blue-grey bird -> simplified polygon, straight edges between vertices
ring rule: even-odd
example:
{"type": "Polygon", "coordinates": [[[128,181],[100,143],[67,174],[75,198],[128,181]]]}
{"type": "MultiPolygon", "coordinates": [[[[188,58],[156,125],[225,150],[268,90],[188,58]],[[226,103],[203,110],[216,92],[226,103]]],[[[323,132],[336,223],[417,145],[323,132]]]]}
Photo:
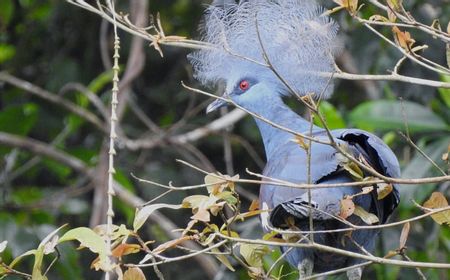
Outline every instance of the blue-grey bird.
{"type": "MultiPolygon", "coordinates": [[[[329,73],[334,71],[334,57],[337,51],[335,40],[337,26],[313,0],[257,0],[240,2],[215,0],[224,5],[212,5],[207,9],[202,27],[204,40],[214,47],[197,51],[189,55],[197,79],[205,85],[223,82],[226,88],[223,96],[256,115],[272,122],[271,124],[257,117],[255,119],[263,139],[267,162],[263,172],[264,176],[296,183],[330,183],[337,184],[356,181],[349,171],[350,161],[330,145],[311,142],[310,170],[308,175],[308,158],[306,149],[293,141],[293,134],[276,126],[313,137],[324,142],[330,142],[326,131],[314,125],[310,132],[311,124],[294,112],[283,102],[283,98],[294,94],[298,96],[313,94],[317,97],[325,98],[333,92],[329,73]]],[[[293,229],[304,231],[310,230],[309,215],[311,211],[314,230],[328,230],[342,228],[346,226],[335,218],[342,213],[341,201],[347,196],[361,193],[361,186],[311,189],[309,198],[307,190],[268,184],[262,184],[260,190],[260,207],[268,211],[261,215],[262,226],[266,232],[272,228],[293,229]]],[[[340,147],[381,174],[392,177],[400,177],[399,164],[393,152],[375,135],[356,129],[341,129],[331,131],[334,140],[340,147]]],[[[306,248],[293,248],[286,255],[287,262],[299,268],[300,278],[315,272],[323,272],[358,264],[362,260],[332,253],[306,248]]],[[[373,251],[378,230],[358,230],[351,234],[352,242],[345,232],[314,233],[314,242],[337,248],[360,253],[362,247],[369,252],[373,251]]],[[[377,196],[378,185],[369,193],[353,197],[353,202],[367,213],[375,215],[380,223],[385,223],[399,202],[399,195],[395,185],[390,193],[381,199],[377,196]]],[[[218,99],[208,106],[206,111],[210,112],[228,103],[218,99]]],[[[347,271],[348,279],[361,279],[361,268],[347,271]]],[[[360,216],[352,215],[346,220],[358,225],[365,225],[360,216]]],[[[289,249],[282,247],[282,252],[289,249]]]]}

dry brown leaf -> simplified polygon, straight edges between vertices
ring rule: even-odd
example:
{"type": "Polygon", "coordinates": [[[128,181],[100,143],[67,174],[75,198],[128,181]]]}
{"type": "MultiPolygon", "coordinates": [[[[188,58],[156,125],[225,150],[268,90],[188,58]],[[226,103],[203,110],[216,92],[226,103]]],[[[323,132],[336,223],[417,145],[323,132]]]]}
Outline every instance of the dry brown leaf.
{"type": "Polygon", "coordinates": [[[377,185],[377,198],[378,200],[382,200],[383,199],[393,191],[393,187],[392,184],[391,184],[382,183],[377,185]]]}
{"type": "Polygon", "coordinates": [[[406,223],[405,223],[402,229],[402,232],[401,232],[399,244],[400,244],[399,248],[401,249],[405,247],[407,239],[409,235],[410,227],[410,223],[408,222],[406,223]]]}
{"type": "Polygon", "coordinates": [[[229,224],[230,223],[234,220],[242,220],[242,221],[246,219],[247,218],[252,217],[256,215],[258,215],[264,212],[267,212],[267,210],[253,210],[255,211],[251,211],[243,213],[238,214],[236,217],[232,217],[228,219],[229,224]]]}
{"type": "Polygon", "coordinates": [[[304,138],[298,135],[296,135],[292,141],[297,144],[304,150],[305,150],[305,151],[309,149],[309,145],[304,141],[304,138]]]}
{"type": "Polygon", "coordinates": [[[397,18],[396,14],[390,9],[388,9],[387,12],[388,16],[388,20],[393,23],[396,22],[397,18]]]}
{"type": "Polygon", "coordinates": [[[371,15],[373,16],[369,17],[369,21],[374,21],[385,22],[389,22],[389,19],[381,15],[371,15]]]}
{"type": "Polygon", "coordinates": [[[364,176],[363,172],[359,166],[355,163],[351,161],[342,164],[342,166],[346,171],[350,173],[350,174],[354,180],[359,181],[363,180],[364,176]]]}
{"type": "Polygon", "coordinates": [[[192,216],[191,215],[191,219],[205,222],[209,222],[210,220],[210,214],[207,210],[203,208],[199,208],[196,213],[192,216]]]}
{"type": "Polygon", "coordinates": [[[344,2],[347,2],[347,10],[352,14],[354,14],[356,11],[358,7],[358,0],[344,0],[344,2]]]}
{"type": "MultiPolygon", "coordinates": [[[[433,209],[443,208],[448,206],[449,205],[447,200],[443,194],[439,192],[433,192],[431,196],[423,205],[423,207],[433,209]]],[[[446,211],[439,212],[431,215],[434,221],[441,225],[446,224],[450,225],[450,210],[446,210],[446,211]]]]}
{"type": "Polygon", "coordinates": [[[140,268],[136,267],[131,267],[127,269],[123,275],[123,280],[146,280],[146,278],[144,274],[140,268]]]}
{"type": "Polygon", "coordinates": [[[366,210],[359,206],[355,206],[354,212],[353,214],[359,217],[367,224],[371,225],[379,222],[379,218],[375,215],[366,211],[366,210]]]}
{"type": "Polygon", "coordinates": [[[112,250],[112,255],[115,257],[119,258],[125,255],[127,255],[139,252],[141,248],[141,246],[137,244],[119,244],[117,247],[112,250]]]}
{"type": "Polygon", "coordinates": [[[361,193],[359,194],[368,194],[373,191],[373,186],[366,186],[368,187],[363,187],[361,193]]]}
{"type": "Polygon", "coordinates": [[[340,212],[339,216],[344,219],[345,219],[353,214],[355,210],[355,205],[351,198],[346,198],[342,199],[340,203],[341,203],[340,212]]]}
{"type": "Polygon", "coordinates": [[[248,210],[250,211],[248,212],[251,212],[259,209],[259,199],[255,199],[253,200],[252,200],[251,204],[248,210]]]}
{"type": "Polygon", "coordinates": [[[207,187],[208,192],[214,195],[221,192],[225,189],[226,185],[226,180],[223,179],[219,177],[221,175],[215,174],[209,174],[205,176],[204,181],[208,186],[207,187]]]}
{"type": "Polygon", "coordinates": [[[402,0],[387,0],[387,2],[388,6],[394,10],[395,11],[400,11],[402,8],[402,0]]]}
{"type": "Polygon", "coordinates": [[[349,12],[353,14],[356,10],[358,6],[358,0],[332,0],[341,7],[342,7],[348,10],[349,12]]]}
{"type": "Polygon", "coordinates": [[[191,231],[192,227],[199,221],[197,220],[191,220],[187,225],[185,229],[183,230],[182,235],[183,236],[187,234],[187,233],[191,231]]]}
{"type": "MultiPolygon", "coordinates": [[[[447,65],[450,69],[450,43],[447,43],[446,46],[446,55],[447,65]]],[[[447,32],[450,36],[450,20],[447,26],[447,32]]],[[[449,149],[450,151],[450,146],[449,149]]],[[[448,158],[448,155],[447,156],[448,158]]]]}
{"type": "Polygon", "coordinates": [[[220,210],[222,210],[224,206],[227,203],[224,201],[217,203],[211,206],[209,209],[212,215],[217,216],[217,214],[218,214],[220,210]]]}
{"type": "Polygon", "coordinates": [[[195,238],[192,236],[183,236],[179,238],[174,240],[171,240],[160,245],[152,251],[154,254],[158,254],[163,252],[168,249],[173,248],[182,243],[188,240],[191,240],[195,238]]]}
{"type": "Polygon", "coordinates": [[[391,250],[383,257],[386,259],[388,259],[398,255],[398,252],[393,250],[391,250]]]}
{"type": "Polygon", "coordinates": [[[450,43],[447,43],[446,46],[446,55],[447,65],[450,69],[450,43]]]}
{"type": "Polygon", "coordinates": [[[406,31],[404,32],[400,30],[397,26],[391,27],[394,34],[394,37],[398,45],[404,49],[408,51],[410,51],[411,48],[415,42],[415,40],[411,37],[410,33],[406,31]]]}

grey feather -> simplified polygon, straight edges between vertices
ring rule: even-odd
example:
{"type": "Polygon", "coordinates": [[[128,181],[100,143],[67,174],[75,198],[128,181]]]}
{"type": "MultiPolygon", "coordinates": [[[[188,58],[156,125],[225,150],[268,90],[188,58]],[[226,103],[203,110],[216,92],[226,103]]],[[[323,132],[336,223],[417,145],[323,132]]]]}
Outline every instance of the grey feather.
{"type": "Polygon", "coordinates": [[[215,48],[211,50],[201,50],[187,56],[194,68],[196,78],[204,84],[215,83],[221,80],[227,80],[230,73],[243,73],[257,71],[273,84],[280,88],[279,92],[287,94],[286,86],[268,68],[233,55],[234,54],[254,60],[265,65],[261,44],[263,44],[269,58],[274,67],[296,92],[300,94],[321,93],[326,89],[324,97],[331,93],[332,86],[327,86],[330,78],[319,75],[319,72],[334,72],[334,66],[333,55],[336,49],[333,42],[337,29],[336,24],[326,16],[321,16],[322,10],[313,1],[295,0],[255,0],[236,4],[228,0],[224,6],[210,6],[206,12],[202,40],[212,44],[215,48]],[[261,38],[261,43],[258,35],[258,31],[261,38]],[[302,79],[297,78],[302,75],[302,79]]]}

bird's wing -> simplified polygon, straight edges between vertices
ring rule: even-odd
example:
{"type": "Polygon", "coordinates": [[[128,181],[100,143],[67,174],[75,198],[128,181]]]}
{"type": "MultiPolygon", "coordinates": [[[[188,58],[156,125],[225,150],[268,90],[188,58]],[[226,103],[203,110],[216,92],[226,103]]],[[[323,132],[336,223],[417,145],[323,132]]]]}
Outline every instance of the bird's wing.
{"type": "MultiPolygon", "coordinates": [[[[332,131],[336,142],[347,147],[348,151],[356,158],[362,157],[379,172],[387,176],[398,177],[400,173],[397,159],[390,149],[377,137],[364,131],[352,129],[332,131]]],[[[308,197],[307,192],[303,189],[282,187],[269,184],[261,185],[260,198],[262,208],[273,209],[270,215],[262,215],[262,223],[267,225],[269,219],[273,226],[283,225],[286,217],[293,216],[299,219],[308,217],[309,213],[308,197]]],[[[308,183],[308,173],[307,169],[308,157],[306,151],[293,141],[281,146],[274,152],[275,156],[269,160],[264,171],[265,176],[295,183],[308,183]]],[[[310,183],[338,183],[354,181],[351,176],[342,166],[345,162],[345,158],[329,145],[311,143],[310,183]]],[[[320,210],[313,213],[313,219],[318,220],[332,219],[332,215],[338,215],[340,210],[340,200],[346,195],[350,195],[361,191],[360,187],[339,187],[328,189],[315,189],[311,192],[312,196],[312,206],[320,210]]],[[[375,191],[369,195],[357,197],[358,204],[379,217],[381,222],[385,222],[394,209],[398,205],[399,199],[398,192],[394,185],[394,190],[382,200],[378,200],[375,191]]],[[[314,135],[319,139],[327,141],[327,137],[323,131],[314,135]]]]}
{"type": "MultiPolygon", "coordinates": [[[[366,154],[366,159],[372,166],[377,171],[383,175],[394,178],[400,178],[400,167],[397,158],[390,148],[378,137],[365,131],[354,129],[343,129],[333,131],[334,136],[349,143],[358,149],[364,151],[366,154]]],[[[399,204],[400,200],[399,192],[397,186],[393,184],[393,189],[391,193],[381,200],[374,198],[377,209],[377,214],[383,224],[388,218],[399,204]]]]}

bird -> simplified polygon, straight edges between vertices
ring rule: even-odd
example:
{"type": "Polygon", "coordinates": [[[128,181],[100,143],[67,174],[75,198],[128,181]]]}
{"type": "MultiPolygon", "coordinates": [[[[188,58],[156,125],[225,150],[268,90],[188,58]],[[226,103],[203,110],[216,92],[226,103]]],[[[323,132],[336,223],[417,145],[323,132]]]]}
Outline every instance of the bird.
{"type": "MultiPolygon", "coordinates": [[[[330,131],[315,125],[296,113],[283,101],[287,98],[311,96],[317,100],[329,97],[333,91],[333,80],[330,74],[336,69],[334,59],[341,48],[336,41],[338,26],[314,0],[286,0],[216,1],[206,10],[201,26],[201,39],[210,46],[193,52],[187,56],[194,69],[194,77],[206,86],[222,84],[225,89],[222,98],[214,100],[207,108],[207,113],[232,103],[252,114],[262,137],[266,158],[266,163],[262,176],[294,183],[333,184],[337,187],[304,189],[283,186],[267,182],[260,185],[259,205],[263,212],[260,217],[263,230],[269,232],[273,229],[296,229],[299,233],[310,230],[310,215],[314,231],[326,231],[343,228],[347,226],[337,219],[342,213],[342,201],[351,197],[354,204],[366,213],[377,216],[376,223],[385,224],[401,200],[396,184],[376,184],[364,194],[361,186],[338,186],[357,180],[349,168],[351,161],[339,151],[337,147],[382,175],[395,178],[400,177],[399,163],[394,153],[380,138],[366,131],[350,128],[330,131]],[[297,133],[316,140],[302,146],[294,140],[297,133]],[[376,192],[384,188],[389,189],[386,195],[379,197],[376,192]],[[330,136],[335,145],[330,145],[330,136]]],[[[300,279],[316,273],[326,272],[359,264],[363,260],[313,248],[280,246],[287,261],[299,270],[300,279]]],[[[313,242],[356,253],[373,252],[379,229],[365,229],[352,232],[339,231],[315,233],[313,242]]],[[[362,274],[361,267],[347,270],[348,279],[360,279],[362,274]]],[[[357,225],[367,225],[360,216],[350,215],[346,220],[357,225]]],[[[371,176],[370,172],[363,170],[362,177],[371,176]]]]}

